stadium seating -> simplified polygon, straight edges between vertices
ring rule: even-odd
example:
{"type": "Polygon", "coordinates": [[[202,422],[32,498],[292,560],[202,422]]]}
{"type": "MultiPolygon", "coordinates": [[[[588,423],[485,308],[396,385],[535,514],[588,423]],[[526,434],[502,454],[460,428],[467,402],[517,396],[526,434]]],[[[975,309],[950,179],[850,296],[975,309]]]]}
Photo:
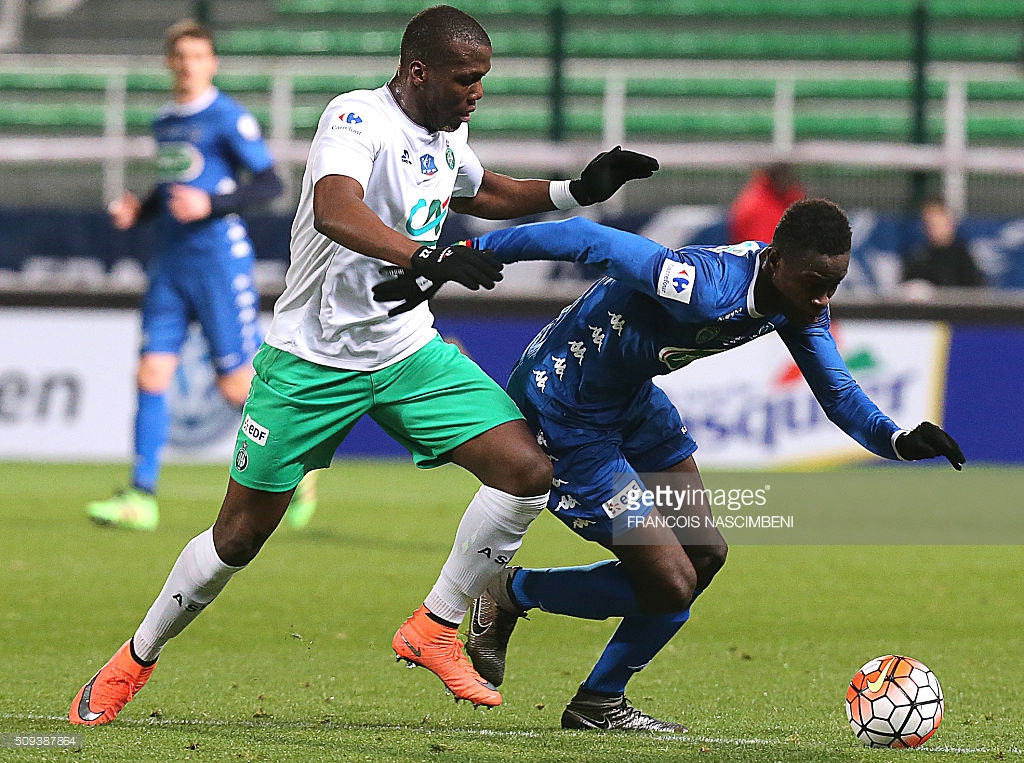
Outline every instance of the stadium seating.
{"type": "MultiPolygon", "coordinates": [[[[555,5],[560,5],[566,13],[592,16],[673,17],[708,16],[768,18],[826,18],[845,17],[892,18],[905,17],[918,6],[918,0],[762,0],[461,0],[459,7],[475,15],[529,15],[549,12],[555,5]]],[[[421,0],[277,0],[274,7],[281,14],[399,14],[411,16],[423,8],[421,0]]],[[[928,0],[928,12],[939,18],[988,18],[1018,20],[1024,7],[1019,0],[928,0]]]]}
{"type": "MultiPolygon", "coordinates": [[[[756,62],[905,61],[912,56],[913,38],[908,18],[919,0],[558,0],[567,15],[566,52],[570,60],[650,60],[648,77],[630,74],[624,81],[627,104],[624,127],[627,138],[678,139],[772,138],[776,80],[767,76],[698,76],[692,73],[675,74],[671,61],[735,60],[756,73],[756,62]]],[[[301,138],[310,135],[326,102],[339,91],[380,85],[390,73],[405,19],[423,7],[422,0],[276,0],[272,5],[280,26],[218,30],[218,47],[223,56],[381,56],[380,74],[309,73],[290,75],[292,133],[301,138]]],[[[872,76],[801,77],[794,82],[795,138],[906,141],[912,124],[909,103],[912,85],[908,76],[872,76]]],[[[107,121],[105,98],[109,76],[86,70],[0,70],[0,130],[8,134],[71,129],[86,134],[101,134],[107,121]]],[[[929,0],[927,6],[933,22],[928,55],[939,62],[1012,62],[1018,60],[1024,0],[929,0]]],[[[503,75],[500,65],[484,81],[486,100],[473,119],[474,134],[544,138],[551,132],[550,75],[503,75]]],[[[552,50],[548,15],[556,0],[463,0],[459,5],[485,21],[499,57],[544,61],[552,50]]],[[[1014,76],[995,81],[968,81],[967,137],[973,143],[1024,144],[1024,81],[1014,76]]],[[[603,134],[607,64],[586,75],[565,74],[562,96],[567,136],[589,138],[603,134]]],[[[126,75],[125,127],[130,134],[146,134],[156,106],[165,98],[169,77],[162,71],[135,71],[126,75]]],[[[270,115],[271,70],[241,72],[226,64],[217,83],[244,102],[267,126],[270,115]]],[[[929,82],[928,137],[942,139],[943,80],[929,82]]]]}
{"type": "MultiPolygon", "coordinates": [[[[911,30],[847,32],[840,34],[827,30],[797,35],[788,32],[672,31],[633,28],[612,33],[604,29],[573,30],[566,39],[566,55],[572,58],[766,60],[909,60],[914,52],[911,30]]],[[[322,30],[254,29],[229,31],[222,35],[219,47],[222,53],[244,55],[393,55],[400,45],[401,30],[322,30]]],[[[968,62],[1005,62],[1014,60],[1020,50],[1020,33],[1014,28],[997,33],[969,34],[944,32],[931,35],[929,50],[933,60],[968,62]]],[[[527,29],[513,32],[493,31],[490,35],[495,49],[504,57],[537,57],[550,55],[552,45],[550,32],[542,29],[527,29]]]]}
{"type": "MultiPolygon", "coordinates": [[[[772,101],[776,82],[762,78],[630,77],[625,82],[627,99],[644,104],[644,108],[626,112],[626,135],[637,138],[686,139],[735,138],[770,139],[773,129],[772,101]]],[[[797,107],[795,122],[796,137],[872,140],[904,140],[912,124],[906,105],[912,84],[906,79],[803,79],[793,83],[797,107]]],[[[0,111],[0,129],[8,133],[61,130],[100,134],[105,126],[107,75],[93,73],[45,70],[0,72],[0,93],[5,105],[0,111]]],[[[545,76],[511,77],[494,74],[485,79],[486,105],[473,117],[474,134],[505,134],[544,138],[551,128],[551,114],[546,98],[551,83],[545,76]]],[[[386,76],[308,74],[294,76],[291,85],[296,102],[291,109],[292,128],[297,135],[311,134],[327,100],[346,89],[378,87],[386,76]]],[[[567,79],[567,130],[575,136],[601,136],[604,117],[600,100],[607,83],[600,76],[567,79]]],[[[127,75],[126,129],[131,134],[146,134],[157,105],[165,97],[169,79],[163,72],[138,72],[127,75]]],[[[967,125],[968,139],[974,141],[1024,143],[1024,117],[999,112],[970,114],[967,125]]],[[[246,103],[266,126],[270,113],[266,96],[273,82],[270,73],[226,73],[217,77],[218,84],[246,103]]],[[[971,104],[1013,105],[1016,112],[1024,101],[1024,81],[970,81],[967,91],[971,104]]],[[[938,140],[944,132],[938,113],[929,119],[930,136],[938,140]]],[[[931,82],[928,97],[936,101],[944,96],[943,82],[931,82]]]]}

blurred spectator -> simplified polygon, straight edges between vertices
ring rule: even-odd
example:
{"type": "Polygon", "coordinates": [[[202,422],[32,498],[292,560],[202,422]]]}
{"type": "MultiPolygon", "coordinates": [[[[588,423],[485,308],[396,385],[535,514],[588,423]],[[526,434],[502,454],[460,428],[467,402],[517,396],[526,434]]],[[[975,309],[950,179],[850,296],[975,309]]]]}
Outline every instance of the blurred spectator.
{"type": "Polygon", "coordinates": [[[972,257],[964,240],[958,233],[955,220],[942,199],[930,199],[923,204],[921,210],[921,221],[926,238],[925,242],[911,253],[904,262],[902,278],[903,282],[924,282],[936,286],[984,286],[984,278],[972,257]]]}
{"type": "Polygon", "coordinates": [[[773,233],[785,210],[794,202],[804,198],[805,192],[800,184],[794,167],[790,163],[778,162],[762,168],[755,169],[746,185],[742,188],[730,208],[727,223],[727,236],[730,244],[753,240],[770,243],[773,233]]]}

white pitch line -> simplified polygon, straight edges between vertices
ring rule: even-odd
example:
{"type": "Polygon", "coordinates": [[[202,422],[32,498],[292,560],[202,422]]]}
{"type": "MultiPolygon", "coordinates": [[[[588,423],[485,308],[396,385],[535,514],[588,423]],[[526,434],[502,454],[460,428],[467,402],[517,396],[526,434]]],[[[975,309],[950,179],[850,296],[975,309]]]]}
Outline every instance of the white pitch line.
{"type": "MultiPolygon", "coordinates": [[[[257,728],[324,727],[320,721],[278,721],[264,722],[243,719],[229,720],[174,718],[121,718],[116,722],[120,725],[143,726],[221,727],[242,726],[257,728]]],[[[480,729],[429,728],[416,726],[331,723],[328,727],[339,730],[354,731],[360,730],[420,732],[430,734],[460,734],[502,737],[537,738],[545,736],[547,732],[480,729]]],[[[811,744],[805,739],[796,742],[780,739],[703,737],[689,734],[679,735],[666,735],[654,737],[665,742],[714,744],[738,746],[812,748],[827,750],[833,747],[821,743],[811,744]]],[[[1018,755],[1024,754],[1024,750],[1015,748],[960,747],[927,745],[918,749],[915,753],[992,754],[1000,753],[1018,755]]],[[[69,724],[66,714],[58,716],[31,714],[0,714],[0,720],[64,722],[66,729],[60,733],[70,733],[84,730],[85,728],[69,724]]]]}

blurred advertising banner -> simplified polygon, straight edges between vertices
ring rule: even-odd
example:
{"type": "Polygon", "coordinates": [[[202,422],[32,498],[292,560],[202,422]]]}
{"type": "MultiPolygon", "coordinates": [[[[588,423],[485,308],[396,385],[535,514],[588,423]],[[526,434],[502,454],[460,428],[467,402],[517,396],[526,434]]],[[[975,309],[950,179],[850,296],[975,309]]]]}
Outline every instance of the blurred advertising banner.
{"type": "MultiPolygon", "coordinates": [[[[807,467],[870,460],[876,458],[828,420],[779,337],[770,336],[696,362],[679,371],[656,380],[672,400],[699,447],[695,457],[700,466],[716,468],[807,467]]],[[[940,423],[949,343],[948,330],[941,324],[918,322],[895,322],[835,321],[832,325],[840,350],[854,378],[873,401],[901,427],[911,428],[924,419],[940,423]]]]}
{"type": "MultiPolygon", "coordinates": [[[[139,340],[138,311],[130,310],[0,307],[0,459],[126,461],[132,457],[132,433],[136,399],[134,376],[139,340]]],[[[855,379],[880,408],[904,428],[928,419],[945,426],[960,441],[969,462],[1024,463],[1024,418],[1014,414],[1024,370],[1024,326],[952,325],[936,322],[849,319],[832,323],[839,347],[855,379]]],[[[769,336],[693,364],[657,381],[677,406],[699,447],[696,458],[702,468],[741,469],[764,468],[798,469],[840,463],[879,462],[826,419],[778,336],[769,336]]],[[[182,361],[169,394],[172,419],[167,458],[228,464],[241,415],[220,399],[203,339],[194,331],[183,349],[182,361]]],[[[547,321],[547,316],[477,315],[437,318],[440,333],[463,348],[484,370],[503,385],[523,349],[547,321]]],[[[339,449],[338,457],[409,457],[369,419],[362,420],[339,449]]]]}
{"type": "MultiPolygon", "coordinates": [[[[0,308],[0,458],[36,460],[130,460],[133,451],[132,432],[136,401],[134,376],[140,339],[139,317],[137,311],[46,308],[0,308]]],[[[168,394],[172,413],[170,436],[166,452],[168,460],[229,462],[241,415],[220,398],[205,342],[195,326],[182,350],[182,360],[168,394]]]]}

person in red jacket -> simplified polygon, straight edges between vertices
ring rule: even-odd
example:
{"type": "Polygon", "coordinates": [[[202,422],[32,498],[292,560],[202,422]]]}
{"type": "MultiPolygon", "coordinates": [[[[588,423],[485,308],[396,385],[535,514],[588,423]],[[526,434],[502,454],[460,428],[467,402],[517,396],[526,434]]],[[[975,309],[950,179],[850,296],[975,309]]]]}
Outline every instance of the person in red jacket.
{"type": "Polygon", "coordinates": [[[727,222],[728,243],[733,244],[751,240],[770,242],[775,229],[785,210],[794,202],[805,198],[805,193],[791,164],[778,162],[754,170],[750,179],[740,192],[730,207],[727,222]]]}

